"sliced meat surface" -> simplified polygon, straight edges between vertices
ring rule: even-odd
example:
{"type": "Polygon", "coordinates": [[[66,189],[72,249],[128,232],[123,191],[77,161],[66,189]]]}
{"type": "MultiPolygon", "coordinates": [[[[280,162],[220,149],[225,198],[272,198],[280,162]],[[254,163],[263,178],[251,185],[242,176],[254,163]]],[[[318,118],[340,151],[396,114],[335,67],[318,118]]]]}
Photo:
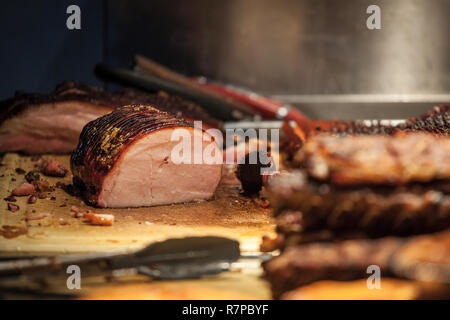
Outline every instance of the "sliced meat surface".
{"type": "Polygon", "coordinates": [[[18,92],[16,96],[0,103],[0,152],[22,152],[30,154],[47,153],[68,153],[73,151],[77,145],[80,132],[87,123],[121,106],[132,104],[141,104],[152,105],[162,110],[170,112],[179,117],[189,121],[200,120],[204,123],[204,127],[210,127],[221,128],[221,123],[211,117],[198,105],[175,96],[169,96],[165,94],[149,94],[131,89],[126,89],[115,92],[107,92],[102,89],[74,82],[67,82],[60,85],[50,94],[33,94],[18,92]]]}
{"type": "Polygon", "coordinates": [[[149,106],[125,106],[87,124],[80,135],[80,141],[71,158],[71,166],[74,177],[74,184],[79,186],[84,192],[85,198],[90,204],[102,207],[134,207],[159,205],[208,199],[212,197],[221,177],[222,164],[217,162],[210,164],[200,161],[202,163],[194,163],[194,158],[199,158],[205,153],[216,155],[218,159],[222,159],[222,152],[214,141],[202,130],[194,128],[192,124],[149,106]],[[182,163],[172,157],[172,152],[182,142],[171,138],[174,131],[180,129],[186,134],[189,149],[182,150],[190,153],[188,160],[182,163]],[[195,135],[201,140],[199,145],[195,143],[195,135]]]}

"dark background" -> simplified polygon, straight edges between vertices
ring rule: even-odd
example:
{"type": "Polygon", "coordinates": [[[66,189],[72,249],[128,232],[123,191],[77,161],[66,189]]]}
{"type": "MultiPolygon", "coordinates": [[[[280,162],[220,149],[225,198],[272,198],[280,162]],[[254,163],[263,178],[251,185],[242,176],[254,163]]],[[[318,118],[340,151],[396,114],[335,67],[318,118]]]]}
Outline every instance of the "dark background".
{"type": "Polygon", "coordinates": [[[2,41],[0,53],[0,68],[2,76],[2,83],[0,87],[0,100],[13,95],[16,90],[23,90],[33,92],[47,92],[51,90],[60,82],[66,80],[74,80],[83,81],[90,84],[99,84],[92,72],[95,63],[104,59],[104,11],[102,1],[74,0],[48,1],[36,0],[18,0],[14,1],[3,1],[0,13],[0,37],[2,41]],[[65,9],[72,4],[78,4],[81,9],[81,30],[68,30],[66,26],[66,20],[68,16],[65,9]]]}
{"type": "Polygon", "coordinates": [[[101,61],[124,67],[131,66],[135,54],[140,53],[187,75],[200,75],[252,89],[300,106],[310,116],[324,118],[396,118],[419,114],[435,104],[450,102],[450,1],[444,0],[280,0],[188,0],[137,0],[131,1],[109,0],[73,0],[67,1],[17,0],[3,3],[0,15],[0,36],[2,40],[0,55],[0,68],[2,75],[0,100],[12,96],[16,90],[35,92],[48,92],[63,80],[77,80],[93,85],[105,85],[95,78],[92,71],[95,64],[101,61]],[[366,26],[366,7],[377,3],[382,9],[382,30],[368,30],[366,26]],[[81,9],[81,30],[67,30],[66,25],[66,7],[76,3],[81,9]]]}

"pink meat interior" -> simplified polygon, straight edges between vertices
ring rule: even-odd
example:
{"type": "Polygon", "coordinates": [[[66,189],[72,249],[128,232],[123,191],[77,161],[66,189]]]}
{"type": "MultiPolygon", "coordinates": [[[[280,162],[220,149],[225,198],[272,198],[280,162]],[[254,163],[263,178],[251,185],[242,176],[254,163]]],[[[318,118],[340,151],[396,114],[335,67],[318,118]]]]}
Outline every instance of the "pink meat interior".
{"type": "MultiPolygon", "coordinates": [[[[222,164],[177,164],[172,161],[171,156],[172,150],[180,141],[171,141],[171,135],[175,128],[166,128],[146,135],[128,147],[121,156],[105,179],[98,200],[98,205],[102,207],[131,207],[150,206],[193,201],[198,200],[205,200],[211,198],[221,178],[222,164]]],[[[200,130],[186,127],[191,137],[191,151],[192,160],[196,152],[198,157],[211,142],[203,141],[199,150],[194,150],[194,130],[199,134],[204,134],[200,130]]],[[[214,144],[215,151],[221,155],[221,150],[214,144]]]]}

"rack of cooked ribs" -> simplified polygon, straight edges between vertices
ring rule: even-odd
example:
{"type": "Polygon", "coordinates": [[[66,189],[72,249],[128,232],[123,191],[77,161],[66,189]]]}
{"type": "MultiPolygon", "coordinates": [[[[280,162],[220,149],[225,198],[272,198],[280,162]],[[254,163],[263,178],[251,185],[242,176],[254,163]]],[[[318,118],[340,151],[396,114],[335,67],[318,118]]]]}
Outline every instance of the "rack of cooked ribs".
{"type": "MultiPolygon", "coordinates": [[[[264,188],[264,194],[270,202],[277,226],[278,238],[265,244],[269,249],[281,249],[281,255],[264,264],[266,275],[272,286],[274,297],[280,298],[297,287],[321,280],[349,280],[368,278],[366,270],[369,265],[379,265],[383,276],[403,277],[392,263],[401,247],[419,238],[429,242],[428,249],[419,248],[426,263],[434,260],[438,254],[444,257],[442,265],[444,275],[434,281],[450,283],[450,246],[441,246],[442,242],[450,243],[450,207],[450,147],[448,106],[436,109],[422,117],[409,120],[400,127],[391,128],[389,134],[346,134],[325,132],[308,136],[292,155],[291,168],[269,179],[264,188]]],[[[404,254],[402,261],[405,266],[410,262],[413,270],[416,266],[404,254]]]]}

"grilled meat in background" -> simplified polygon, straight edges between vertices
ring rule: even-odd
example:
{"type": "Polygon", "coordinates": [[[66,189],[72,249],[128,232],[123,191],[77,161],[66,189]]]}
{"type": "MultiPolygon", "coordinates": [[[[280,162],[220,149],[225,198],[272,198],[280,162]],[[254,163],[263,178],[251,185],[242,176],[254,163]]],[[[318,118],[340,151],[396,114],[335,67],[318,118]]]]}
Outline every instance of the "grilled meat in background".
{"type": "MultiPolygon", "coordinates": [[[[421,133],[425,132],[438,137],[445,137],[450,135],[450,105],[435,106],[431,111],[417,118],[410,118],[405,122],[397,125],[384,123],[380,121],[373,121],[369,123],[366,121],[321,121],[305,119],[301,122],[285,121],[282,127],[284,136],[280,142],[280,147],[282,163],[282,167],[286,168],[295,167],[295,156],[307,141],[316,136],[321,135],[327,135],[335,137],[381,135],[390,136],[403,133],[407,134],[416,132],[421,133]]],[[[246,163],[239,165],[237,173],[246,193],[251,194],[257,194],[261,189],[267,179],[254,174],[255,170],[255,165],[250,166],[246,163]]],[[[410,153],[403,150],[398,150],[405,157],[410,153]]],[[[340,149],[340,143],[335,143],[335,150],[340,149]]],[[[377,170],[371,170],[372,174],[376,174],[377,170]]],[[[342,140],[337,140],[333,142],[339,142],[342,140]]],[[[404,146],[407,149],[411,146],[404,146]]],[[[351,142],[346,145],[351,146],[351,142]]]]}
{"type": "Polygon", "coordinates": [[[28,154],[51,153],[68,153],[74,150],[78,142],[79,135],[84,126],[89,122],[121,106],[133,104],[153,105],[161,110],[169,112],[187,121],[202,120],[204,127],[222,128],[221,122],[211,117],[200,106],[176,96],[171,96],[164,94],[149,94],[133,89],[123,89],[116,92],[109,92],[102,89],[74,82],[66,82],[57,86],[54,91],[48,94],[34,94],[19,92],[13,98],[0,102],[0,152],[23,152],[28,154]]]}
{"type": "Polygon", "coordinates": [[[303,141],[312,136],[322,133],[328,133],[341,136],[348,135],[384,134],[393,134],[399,131],[417,131],[422,132],[426,131],[438,135],[446,136],[450,135],[450,105],[436,106],[430,111],[418,117],[411,117],[404,123],[396,125],[386,124],[381,121],[373,121],[369,124],[364,121],[345,121],[335,120],[331,121],[311,120],[307,120],[297,123],[301,132],[300,137],[303,141]]]}

